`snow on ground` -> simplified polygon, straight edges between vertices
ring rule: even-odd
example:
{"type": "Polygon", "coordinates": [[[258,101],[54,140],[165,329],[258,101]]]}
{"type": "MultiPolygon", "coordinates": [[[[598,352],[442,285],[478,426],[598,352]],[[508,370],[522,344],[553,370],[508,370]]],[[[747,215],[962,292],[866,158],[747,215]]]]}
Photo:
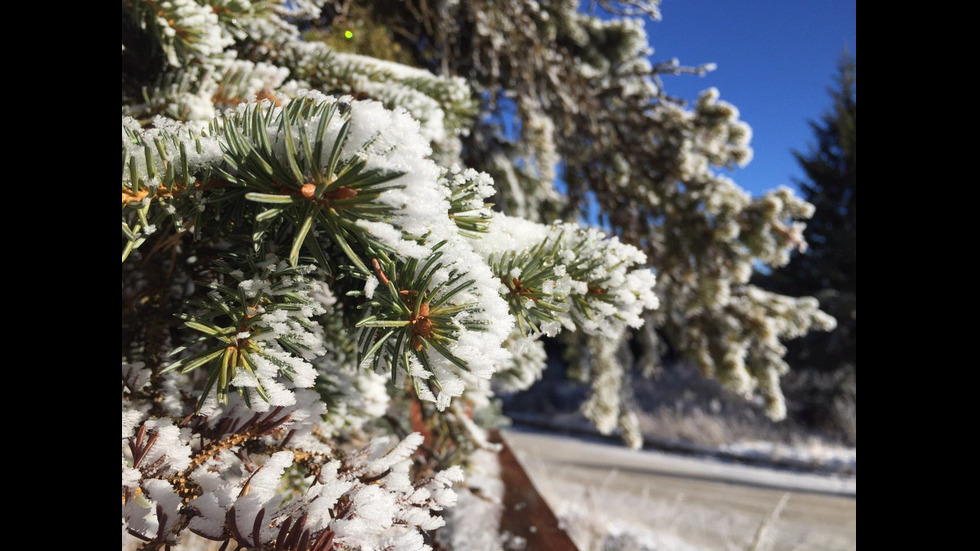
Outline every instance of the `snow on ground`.
{"type": "Polygon", "coordinates": [[[814,466],[833,471],[842,472],[856,472],[856,449],[838,445],[827,444],[815,438],[806,442],[793,445],[761,441],[745,441],[732,444],[719,446],[719,450],[738,457],[764,459],[773,462],[814,466]]]}
{"type": "Polygon", "coordinates": [[[856,549],[856,478],[795,473],[750,466],[708,458],[670,455],[654,451],[632,452],[626,448],[595,439],[577,438],[522,429],[508,429],[502,433],[536,486],[582,551],[603,550],[636,551],[683,551],[769,549],[844,550],[856,549]],[[785,507],[772,519],[774,511],[785,498],[785,507]]]}
{"type": "MultiPolygon", "coordinates": [[[[751,439],[738,439],[729,444],[711,445],[678,438],[667,438],[644,434],[644,449],[661,449],[674,452],[731,459],[757,465],[763,465],[812,472],[851,475],[856,474],[856,448],[829,443],[817,437],[799,438],[794,444],[751,439]]],[[[537,413],[520,412],[509,414],[512,420],[520,424],[557,433],[570,433],[600,437],[595,427],[578,412],[556,415],[549,415],[537,413]]],[[[611,442],[618,442],[619,437],[604,437],[611,442]]]]}

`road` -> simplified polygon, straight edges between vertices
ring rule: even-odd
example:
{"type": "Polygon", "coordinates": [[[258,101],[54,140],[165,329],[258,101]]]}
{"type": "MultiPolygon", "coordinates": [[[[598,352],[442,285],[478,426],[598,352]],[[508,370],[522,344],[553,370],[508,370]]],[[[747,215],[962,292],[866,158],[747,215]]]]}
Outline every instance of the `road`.
{"type": "Polygon", "coordinates": [[[636,452],[602,441],[510,427],[501,432],[532,480],[582,551],[600,549],[693,551],[710,550],[856,550],[856,479],[795,473],[651,451],[636,452]],[[774,519],[773,514],[784,499],[784,506],[774,519]]]}

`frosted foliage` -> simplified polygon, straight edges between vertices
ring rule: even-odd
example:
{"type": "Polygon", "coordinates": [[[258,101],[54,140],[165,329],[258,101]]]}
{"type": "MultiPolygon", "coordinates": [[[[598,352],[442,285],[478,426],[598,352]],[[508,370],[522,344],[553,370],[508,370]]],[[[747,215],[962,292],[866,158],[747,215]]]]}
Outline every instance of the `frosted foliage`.
{"type": "Polygon", "coordinates": [[[140,414],[123,408],[122,487],[124,498],[122,517],[124,529],[142,538],[174,543],[179,527],[181,501],[167,478],[188,467],[190,463],[191,448],[189,444],[190,431],[174,426],[169,419],[149,419],[137,425],[140,414]]]}
{"type": "Polygon", "coordinates": [[[530,248],[542,241],[550,234],[548,226],[518,217],[514,217],[496,213],[490,225],[488,234],[474,241],[473,246],[481,255],[488,257],[493,254],[499,254],[509,251],[518,251],[530,248]]]}
{"type": "Polygon", "coordinates": [[[127,408],[124,403],[122,414],[122,438],[125,439],[133,435],[136,427],[141,421],[144,415],[143,412],[136,410],[127,408]]]}
{"type": "Polygon", "coordinates": [[[710,89],[703,93],[691,111],[675,106],[659,110],[656,120],[671,132],[679,132],[696,138],[682,142],[677,178],[684,182],[685,188],[663,187],[647,199],[663,212],[667,223],[687,224],[691,231],[675,233],[671,240],[651,232],[647,234],[656,252],[671,248],[687,251],[687,258],[673,256],[658,264],[657,294],[672,306],[667,310],[658,310],[652,317],[653,324],[663,327],[677,348],[700,367],[703,374],[717,378],[734,391],[748,397],[757,392],[766,400],[769,416],[780,420],[786,413],[777,377],[786,370],[782,340],[829,327],[828,317],[807,299],[792,299],[773,294],[763,296],[747,285],[757,261],[776,267],[786,264],[793,249],[806,251],[802,235],[805,219],[813,215],[813,207],[784,186],[754,199],[727,177],[714,173],[713,168],[743,165],[751,159],[750,129],[738,119],[738,110],[718,98],[718,90],[710,89]]]}
{"type": "Polygon", "coordinates": [[[506,345],[511,350],[513,359],[501,369],[501,387],[511,389],[526,388],[539,378],[545,363],[543,346],[535,340],[542,335],[555,336],[562,328],[581,331],[587,334],[619,338],[626,327],[638,328],[645,323],[644,313],[658,307],[659,300],[655,292],[656,279],[652,271],[642,267],[647,258],[640,250],[598,230],[585,228],[570,223],[546,225],[497,213],[493,216],[485,236],[473,240],[474,247],[490,261],[502,283],[499,291],[510,298],[512,311],[518,309],[520,333],[511,336],[506,345]],[[525,273],[520,264],[525,262],[534,269],[525,273]],[[525,321],[535,329],[525,332],[525,321]]]}
{"type": "MultiPolygon", "coordinates": [[[[403,110],[389,111],[376,101],[355,101],[350,103],[350,129],[340,154],[342,159],[357,157],[364,161],[366,169],[403,173],[397,180],[399,185],[380,194],[378,201],[392,209],[392,216],[385,222],[358,220],[357,225],[379,242],[406,259],[425,259],[434,253],[434,248],[438,243],[444,272],[464,273],[471,283],[449,299],[448,306],[476,305],[460,312],[453,320],[458,326],[457,340],[447,349],[467,364],[469,372],[483,379],[489,378],[495,370],[494,365],[509,355],[500,345],[509,333],[512,323],[506,305],[497,293],[497,281],[467,240],[461,237],[457,227],[449,215],[448,188],[440,182],[440,170],[426,155],[431,151],[426,141],[419,137],[419,125],[403,110]],[[427,236],[423,241],[416,236],[427,236]]],[[[436,401],[444,409],[449,399],[462,393],[463,386],[452,363],[442,356],[433,356],[429,367],[420,367],[419,374],[426,373],[436,378],[442,388],[436,401]]],[[[332,103],[337,100],[310,92],[304,96],[318,102],[332,103]]],[[[365,292],[373,297],[378,286],[369,279],[365,292]]],[[[312,129],[318,128],[319,120],[314,118],[306,125],[312,129]]],[[[325,134],[328,142],[335,128],[328,125],[325,134]]],[[[434,279],[430,284],[434,288],[442,282],[434,279]]]]}
{"type": "Polygon", "coordinates": [[[452,165],[444,177],[444,183],[453,193],[464,190],[472,190],[472,194],[467,200],[462,200],[461,205],[464,210],[477,210],[485,208],[484,200],[495,194],[494,181],[485,173],[481,173],[471,169],[462,169],[457,165],[452,165]]]}
{"type": "Polygon", "coordinates": [[[458,155],[461,146],[458,138],[472,104],[470,88],[462,78],[440,78],[427,71],[355,54],[335,52],[323,43],[307,43],[294,39],[287,42],[279,53],[294,77],[311,86],[353,95],[366,96],[379,101],[391,109],[398,107],[405,109],[419,122],[422,136],[436,148],[440,159],[449,160],[458,155]]]}
{"type": "MultiPolygon", "coordinates": [[[[623,241],[641,245],[657,275],[656,296],[665,306],[648,318],[686,358],[708,366],[724,363],[736,367],[742,358],[758,367],[721,376],[735,389],[772,387],[772,370],[780,371],[781,353],[773,346],[763,354],[743,345],[768,330],[765,324],[745,324],[746,316],[726,319],[725,304],[739,299],[758,261],[775,267],[786,263],[792,250],[805,251],[802,229],[813,208],[785,189],[754,199],[720,171],[744,166],[752,159],[751,130],[734,106],[722,100],[719,90],[710,87],[689,104],[665,93],[661,75],[704,75],[716,66],[684,67],[675,59],[652,63],[650,38],[639,14],[657,15],[656,2],[599,2],[626,17],[600,17],[572,1],[540,3],[530,0],[515,0],[501,3],[483,1],[447,6],[438,18],[415,15],[406,19],[426,24],[464,19],[473,25],[444,24],[436,34],[418,33],[438,46],[465,44],[465,55],[449,61],[449,67],[473,76],[486,89],[488,124],[480,129],[488,135],[469,142],[469,158],[493,173],[499,192],[497,203],[509,214],[540,221],[595,215],[623,241]],[[538,170],[537,158],[552,147],[545,139],[550,133],[568,191],[566,201],[555,201],[550,174],[538,170]],[[713,336],[685,335],[693,327],[713,336]],[[516,139],[507,128],[521,129],[516,139]]],[[[815,310],[796,302],[793,325],[815,329],[824,326],[815,310]]],[[[793,338],[792,331],[776,334],[777,339],[793,338]]],[[[721,374],[710,366],[705,373],[721,374]]]]}
{"type": "Polygon", "coordinates": [[[558,231],[565,242],[561,256],[572,278],[570,285],[572,295],[577,296],[564,323],[575,326],[590,334],[618,337],[625,326],[637,328],[644,324],[642,313],[659,307],[659,300],[654,291],[655,276],[649,269],[637,268],[647,262],[646,255],[637,248],[623,243],[615,236],[610,238],[596,228],[586,230],[568,224],[554,227],[553,231],[558,231]]]}
{"type": "Polygon", "coordinates": [[[166,480],[153,479],[145,482],[142,487],[144,493],[137,498],[129,500],[123,508],[123,525],[130,533],[135,534],[144,539],[155,539],[173,544],[176,538],[175,534],[178,529],[180,499],[166,480]]]}
{"type": "Polygon", "coordinates": [[[622,334],[617,338],[589,339],[588,343],[591,354],[593,377],[592,392],[582,406],[582,413],[591,420],[602,434],[609,434],[616,428],[620,412],[621,404],[620,400],[623,378],[623,366],[615,356],[617,350],[622,340],[622,334]]]}
{"type": "Polygon", "coordinates": [[[122,379],[127,388],[131,392],[139,391],[148,381],[153,372],[146,367],[144,362],[135,362],[131,364],[123,359],[122,368],[122,379]]]}
{"type": "Polygon", "coordinates": [[[487,198],[493,196],[496,192],[493,179],[487,174],[470,169],[461,169],[457,164],[453,164],[442,176],[441,182],[449,191],[450,215],[457,226],[461,234],[467,237],[478,239],[488,230],[493,215],[492,204],[486,202],[487,198]]]}
{"type": "Polygon", "coordinates": [[[785,417],[785,402],[779,386],[779,377],[790,369],[782,359],[785,349],[781,342],[782,338],[800,336],[811,330],[831,330],[836,324],[835,320],[818,309],[817,301],[811,297],[792,298],[779,295],[746,285],[732,294],[724,304],[708,308],[702,307],[679,342],[685,349],[694,351],[697,364],[705,375],[715,377],[735,392],[748,396],[757,392],[764,398],[769,416],[777,420],[785,417]],[[748,324],[761,328],[759,332],[745,333],[738,329],[748,324]],[[718,326],[708,322],[721,318],[725,323],[723,332],[713,329],[718,326]],[[723,354],[716,354],[717,350],[725,350],[723,354]]]}
{"type": "Polygon", "coordinates": [[[574,362],[579,370],[583,371],[592,384],[589,395],[581,407],[582,412],[597,428],[603,434],[619,433],[625,443],[632,449],[639,449],[643,443],[637,415],[629,405],[631,392],[628,382],[629,373],[626,368],[631,360],[629,353],[625,353],[626,332],[624,327],[618,335],[599,337],[590,337],[580,344],[579,355],[574,362]]]}
{"type": "Polygon", "coordinates": [[[121,483],[123,537],[144,540],[148,549],[180,544],[186,529],[229,548],[424,550],[454,504],[467,453],[494,450],[484,426],[497,392],[528,388],[548,365],[544,338],[577,331],[579,369],[592,386],[583,411],[604,433],[618,431],[633,448],[643,444],[630,404],[630,368],[623,346],[636,329],[665,334],[674,348],[740,394],[762,396],[775,419],[786,413],[778,378],[785,372],[783,340],[835,324],[812,298],[787,298],[748,285],[755,264],[785,265],[792,250],[805,250],[802,232],[814,208],[784,188],[754,199],[720,172],[749,162],[751,130],[713,88],[688,106],[665,95],[658,75],[711,70],[648,61],[650,46],[640,13],[657,15],[654,2],[599,2],[626,10],[613,19],[599,19],[572,1],[440,2],[414,7],[395,2],[383,19],[432,48],[423,56],[401,35],[398,45],[439,73],[345,51],[303,37],[328,35],[346,4],[312,0],[128,0],[123,3],[121,149],[123,300],[121,483]],[[604,230],[574,223],[597,208],[604,230]]]}
{"type": "Polygon", "coordinates": [[[540,217],[542,212],[553,212],[566,205],[567,201],[553,186],[546,186],[528,185],[536,183],[533,180],[529,181],[526,172],[515,167],[517,160],[501,154],[494,154],[491,159],[491,168],[495,175],[497,188],[501,191],[502,203],[506,208],[506,212],[517,217],[532,219],[540,217]]]}
{"type": "Polygon", "coordinates": [[[326,0],[280,0],[274,3],[276,12],[294,19],[307,20],[319,17],[322,7],[326,2],[326,0]]]}
{"type": "Polygon", "coordinates": [[[618,420],[618,428],[624,441],[630,448],[635,450],[640,449],[643,445],[642,435],[640,430],[638,417],[636,412],[622,408],[618,420]]]}
{"type": "Polygon", "coordinates": [[[202,535],[215,538],[226,518],[232,517],[230,529],[247,545],[260,547],[290,533],[290,526],[307,534],[310,540],[333,538],[334,543],[345,549],[371,549],[414,550],[429,549],[418,530],[432,530],[443,525],[445,520],[433,513],[455,504],[456,495],[451,486],[462,479],[462,470],[456,466],[413,482],[410,477],[411,456],[422,442],[421,435],[414,433],[392,447],[388,438],[375,439],[367,447],[340,460],[331,460],[322,465],[318,475],[307,484],[307,489],[299,494],[279,494],[285,473],[294,468],[294,454],[286,451],[276,453],[246,479],[232,485],[215,487],[187,504],[196,514],[190,527],[202,535]]]}
{"type": "MultiPolygon", "coordinates": [[[[366,162],[365,170],[405,173],[398,178],[398,187],[382,192],[377,201],[392,208],[394,216],[385,222],[362,220],[356,222],[381,243],[409,257],[422,258],[431,254],[433,249],[405,236],[420,236],[432,233],[441,237],[455,234],[446,215],[448,205],[445,188],[438,184],[439,168],[427,157],[431,152],[428,142],[420,136],[419,123],[401,108],[392,112],[376,101],[352,101],[348,98],[337,99],[314,92],[301,92],[299,97],[320,104],[350,106],[350,125],[339,156],[344,162],[356,157],[366,162]]],[[[325,127],[324,142],[331,143],[338,139],[342,124],[334,117],[325,127]]],[[[284,143],[279,125],[268,126],[269,140],[273,143],[284,143]]],[[[315,134],[320,124],[320,117],[313,117],[304,124],[307,134],[315,134]]],[[[324,147],[321,157],[314,161],[324,167],[331,151],[324,147]]],[[[282,110],[264,103],[263,109],[271,109],[274,119],[282,110]]],[[[274,150],[281,162],[285,162],[286,149],[274,150]]]]}
{"type": "Polygon", "coordinates": [[[144,183],[155,188],[160,185],[160,175],[166,173],[168,165],[179,165],[177,175],[191,179],[198,175],[202,169],[221,163],[222,153],[216,139],[203,136],[176,122],[161,118],[155,128],[143,131],[132,117],[124,116],[122,121],[124,157],[128,160],[123,172],[123,186],[130,187],[144,183]],[[180,158],[182,144],[187,158],[188,175],[183,174],[183,165],[174,161],[180,158]],[[151,157],[148,165],[146,155],[151,157]],[[161,147],[165,155],[160,154],[161,147]]]}
{"type": "MultiPolygon", "coordinates": [[[[191,449],[188,443],[190,431],[181,429],[176,426],[168,419],[151,419],[142,423],[139,430],[145,430],[147,436],[144,440],[153,442],[147,451],[141,455],[141,462],[135,467],[143,471],[154,475],[175,473],[187,467],[190,462],[191,449]]],[[[134,433],[124,435],[124,442],[130,438],[134,433]]],[[[124,411],[124,431],[125,433],[127,416],[124,411]]]]}
{"type": "Polygon", "coordinates": [[[156,6],[154,10],[140,5],[145,3],[137,0],[130,3],[135,11],[141,8],[147,12],[155,11],[155,14],[146,16],[147,20],[156,27],[154,34],[167,57],[167,61],[173,66],[179,66],[193,57],[206,58],[220,54],[224,49],[232,44],[232,37],[221,25],[217,15],[208,4],[203,5],[194,0],[167,0],[162,2],[144,2],[156,6]]]}
{"type": "Polygon", "coordinates": [[[203,129],[222,109],[235,106],[239,103],[274,97],[274,91],[283,85],[290,71],[268,63],[229,59],[215,59],[213,67],[189,66],[166,73],[154,87],[147,91],[146,101],[134,105],[124,106],[123,113],[135,117],[143,117],[157,113],[164,113],[169,118],[189,122],[197,122],[197,129],[203,129]]]}
{"type": "Polygon", "coordinates": [[[826,330],[834,326],[833,320],[818,309],[816,301],[810,298],[795,299],[761,291],[747,284],[753,270],[752,262],[761,260],[775,267],[788,263],[790,249],[806,250],[802,235],[804,224],[797,221],[811,216],[813,207],[784,187],[752,200],[727,178],[713,177],[705,181],[705,191],[710,193],[702,223],[716,239],[716,244],[690,243],[704,267],[693,280],[683,264],[665,266],[658,279],[658,294],[671,298],[672,309],[655,315],[655,324],[666,323],[675,343],[697,364],[705,375],[716,377],[732,390],[748,397],[757,392],[765,399],[768,414],[776,420],[785,417],[785,406],[778,382],[779,376],[788,369],[782,358],[786,349],[779,341],[804,335],[811,330],[826,330]],[[674,320],[686,320],[682,326],[673,326],[674,320]],[[706,266],[723,266],[725,270],[710,269],[706,266]]]}
{"type": "Polygon", "coordinates": [[[537,170],[537,174],[542,186],[549,186],[554,183],[556,166],[560,159],[556,150],[553,135],[555,131],[554,124],[547,115],[531,106],[522,106],[527,115],[524,127],[528,142],[534,153],[533,161],[537,170]]]}
{"type": "MultiPolygon", "coordinates": [[[[316,319],[327,312],[318,298],[324,290],[321,283],[307,276],[315,269],[311,266],[290,267],[288,263],[270,255],[255,265],[254,272],[247,275],[241,270],[229,271],[223,287],[214,283],[198,319],[188,320],[187,327],[201,332],[195,348],[206,349],[217,339],[221,342],[221,334],[234,334],[234,341],[224,337],[223,343],[230,346],[221,358],[222,384],[256,398],[249,403],[256,412],[264,412],[276,406],[291,406],[297,402],[292,389],[313,387],[317,376],[312,362],[326,353],[323,328],[316,319]],[[213,327],[205,321],[208,308],[226,310],[239,319],[236,327],[213,327]]],[[[173,369],[192,364],[194,356],[184,356],[169,367],[173,369]]],[[[219,398],[228,390],[218,385],[219,398]]]]}
{"type": "Polygon", "coordinates": [[[547,357],[544,346],[539,338],[524,337],[518,334],[513,336],[505,343],[512,352],[512,361],[501,368],[496,378],[503,390],[508,391],[517,391],[527,389],[540,378],[546,366],[547,357]]]}
{"type": "Polygon", "coordinates": [[[327,409],[324,421],[319,428],[329,434],[340,434],[353,430],[359,430],[367,423],[386,414],[390,399],[386,385],[389,379],[386,375],[376,373],[370,370],[359,370],[325,362],[319,368],[326,376],[321,384],[327,394],[333,397],[327,409]]]}
{"type": "Polygon", "coordinates": [[[149,92],[149,104],[124,106],[124,114],[165,111],[170,117],[185,120],[205,120],[216,114],[216,108],[232,106],[241,101],[275,97],[282,92],[296,91],[297,80],[285,82],[287,74],[308,86],[350,94],[363,94],[383,102],[390,108],[401,107],[409,110],[421,124],[425,139],[436,144],[441,156],[447,160],[457,155],[460,148],[458,134],[462,133],[473,109],[470,88],[462,77],[440,78],[427,71],[355,54],[335,52],[324,44],[303,41],[294,23],[319,17],[322,1],[278,2],[266,10],[260,2],[238,1],[215,1],[203,5],[193,0],[174,0],[158,3],[135,1],[128,13],[134,25],[154,27],[152,34],[175,71],[163,77],[149,92]],[[253,59],[235,59],[237,52],[231,48],[235,38],[255,41],[258,45],[249,52],[253,59]],[[266,46],[273,41],[278,45],[275,51],[266,46]]]}

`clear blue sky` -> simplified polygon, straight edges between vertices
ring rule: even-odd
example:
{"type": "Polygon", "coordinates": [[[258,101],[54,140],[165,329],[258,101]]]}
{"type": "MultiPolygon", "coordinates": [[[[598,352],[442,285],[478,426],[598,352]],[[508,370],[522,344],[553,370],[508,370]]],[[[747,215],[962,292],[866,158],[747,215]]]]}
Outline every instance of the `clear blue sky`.
{"type": "Polygon", "coordinates": [[[664,86],[669,94],[691,100],[703,89],[713,86],[719,89],[722,99],[735,105],[740,110],[740,118],[752,127],[754,157],[750,164],[729,175],[755,197],[780,185],[794,186],[790,177],[803,175],[791,153],[792,149],[806,151],[814,137],[807,119],[818,119],[831,104],[826,88],[832,85],[840,53],[845,48],[856,57],[856,0],[751,0],[740,2],[725,0],[661,0],[662,21],[647,21],[646,28],[650,44],[655,50],[650,60],[661,61],[676,57],[684,65],[692,66],[714,61],[719,67],[702,78],[690,75],[664,78],[664,86]]]}

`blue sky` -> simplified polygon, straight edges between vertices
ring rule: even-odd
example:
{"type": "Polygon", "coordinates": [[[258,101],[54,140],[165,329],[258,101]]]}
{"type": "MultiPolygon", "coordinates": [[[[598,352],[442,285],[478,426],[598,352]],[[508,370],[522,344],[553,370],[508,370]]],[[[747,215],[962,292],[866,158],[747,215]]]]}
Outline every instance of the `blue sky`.
{"type": "Polygon", "coordinates": [[[684,66],[715,62],[719,68],[702,78],[689,75],[664,78],[664,86],[669,94],[691,100],[703,89],[713,86],[719,89],[722,99],[736,105],[742,119],[752,127],[754,158],[749,165],[729,175],[755,197],[782,184],[793,187],[792,176],[803,177],[791,153],[792,149],[806,151],[814,137],[807,119],[818,119],[831,104],[826,87],[832,85],[840,52],[845,48],[856,56],[856,0],[751,0],[740,2],[724,0],[661,0],[662,21],[647,21],[646,29],[650,44],[655,50],[650,60],[661,61],[676,57],[684,66]]]}

